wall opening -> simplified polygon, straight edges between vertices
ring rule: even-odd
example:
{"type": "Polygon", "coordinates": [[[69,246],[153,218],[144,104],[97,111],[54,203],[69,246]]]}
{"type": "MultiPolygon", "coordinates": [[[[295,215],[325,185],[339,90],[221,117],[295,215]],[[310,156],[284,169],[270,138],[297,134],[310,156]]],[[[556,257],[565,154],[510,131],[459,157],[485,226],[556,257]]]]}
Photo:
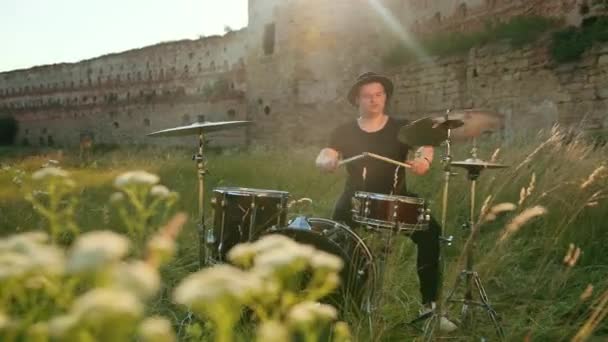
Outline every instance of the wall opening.
{"type": "Polygon", "coordinates": [[[267,24],[265,27],[263,39],[263,46],[264,54],[266,55],[270,55],[274,53],[275,41],[275,25],[276,24],[272,23],[271,24],[267,24]]]}
{"type": "Polygon", "coordinates": [[[205,115],[198,115],[197,118],[197,122],[205,122],[205,115]]]}
{"type": "Polygon", "coordinates": [[[146,117],[143,121],[144,126],[149,127],[150,125],[150,120],[147,118],[146,117]]]}
{"type": "Polygon", "coordinates": [[[113,127],[116,129],[118,129],[120,126],[118,122],[116,121],[113,122],[113,127]]]}
{"type": "Polygon", "coordinates": [[[462,17],[466,17],[468,12],[467,4],[465,3],[461,3],[459,6],[458,11],[460,16],[462,17]]]}
{"type": "Polygon", "coordinates": [[[233,109],[231,109],[227,111],[227,114],[228,118],[232,118],[231,119],[235,117],[236,115],[236,111],[233,109]]]}
{"type": "Polygon", "coordinates": [[[264,112],[267,116],[268,115],[271,113],[271,108],[269,106],[265,106],[264,108],[264,112]]]}

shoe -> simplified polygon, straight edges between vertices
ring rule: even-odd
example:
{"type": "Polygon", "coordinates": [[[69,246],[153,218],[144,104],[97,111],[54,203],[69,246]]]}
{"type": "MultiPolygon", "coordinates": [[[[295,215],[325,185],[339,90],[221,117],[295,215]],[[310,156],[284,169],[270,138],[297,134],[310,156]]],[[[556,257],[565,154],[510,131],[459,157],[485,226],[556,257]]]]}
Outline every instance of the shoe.
{"type": "MultiPolygon", "coordinates": [[[[441,332],[445,332],[448,333],[454,331],[458,328],[456,324],[451,321],[444,315],[442,315],[440,319],[440,321],[439,328],[441,332]]],[[[435,311],[436,307],[436,303],[435,302],[431,302],[431,303],[424,304],[422,309],[419,310],[420,317],[421,316],[426,315],[435,311]]]]}

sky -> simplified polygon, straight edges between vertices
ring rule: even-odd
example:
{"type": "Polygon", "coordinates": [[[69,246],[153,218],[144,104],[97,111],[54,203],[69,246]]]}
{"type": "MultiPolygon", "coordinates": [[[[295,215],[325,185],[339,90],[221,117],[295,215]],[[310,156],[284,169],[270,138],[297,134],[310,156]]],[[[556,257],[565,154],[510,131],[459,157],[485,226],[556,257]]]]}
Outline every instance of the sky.
{"type": "Polygon", "coordinates": [[[110,53],[123,51],[150,45],[161,42],[185,39],[195,39],[202,35],[207,36],[224,33],[225,25],[235,30],[247,26],[247,0],[0,0],[0,72],[31,67],[37,65],[79,61],[110,53]]]}

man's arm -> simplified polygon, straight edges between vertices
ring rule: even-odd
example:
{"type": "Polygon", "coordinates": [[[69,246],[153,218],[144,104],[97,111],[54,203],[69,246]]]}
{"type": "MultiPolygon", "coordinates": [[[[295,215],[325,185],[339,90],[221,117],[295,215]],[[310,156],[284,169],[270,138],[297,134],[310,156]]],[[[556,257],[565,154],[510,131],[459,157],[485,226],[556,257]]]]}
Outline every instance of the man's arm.
{"type": "Polygon", "coordinates": [[[422,146],[415,153],[416,157],[412,160],[405,162],[412,166],[411,170],[414,174],[419,175],[423,175],[427,173],[430,168],[431,164],[433,160],[434,152],[434,148],[431,146],[422,146]]]}
{"type": "Polygon", "coordinates": [[[317,157],[315,162],[317,167],[323,171],[330,172],[335,171],[338,166],[339,158],[339,153],[335,150],[331,148],[323,148],[317,157]]]}

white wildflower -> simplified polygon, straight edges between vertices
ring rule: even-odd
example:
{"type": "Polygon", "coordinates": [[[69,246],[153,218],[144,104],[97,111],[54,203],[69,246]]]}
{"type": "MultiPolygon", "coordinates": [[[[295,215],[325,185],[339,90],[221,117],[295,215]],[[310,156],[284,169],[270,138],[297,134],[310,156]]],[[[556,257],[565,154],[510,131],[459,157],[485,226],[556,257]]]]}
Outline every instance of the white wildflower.
{"type": "Polygon", "coordinates": [[[295,241],[283,235],[277,234],[271,234],[266,236],[265,236],[256,241],[252,244],[256,251],[256,253],[262,253],[266,251],[284,247],[289,248],[293,246],[297,245],[295,241]]]}
{"type": "Polygon", "coordinates": [[[280,273],[287,271],[290,273],[296,273],[304,270],[309,264],[311,258],[316,251],[311,247],[306,245],[299,245],[294,243],[294,245],[288,248],[276,248],[257,255],[254,260],[255,268],[257,270],[268,273],[280,273]]]}
{"type": "Polygon", "coordinates": [[[4,314],[4,313],[0,311],[0,331],[8,325],[9,325],[10,322],[9,317],[4,314]]]}
{"type": "Polygon", "coordinates": [[[260,279],[246,272],[232,266],[226,265],[220,265],[202,270],[188,276],[179,284],[174,293],[174,299],[176,303],[188,306],[197,306],[199,307],[224,302],[240,303],[255,292],[259,292],[262,286],[260,279]]]}
{"type": "Polygon", "coordinates": [[[289,333],[288,329],[284,325],[279,322],[275,321],[266,321],[259,326],[257,330],[257,341],[272,342],[282,342],[290,340],[289,333]]]}
{"type": "Polygon", "coordinates": [[[334,321],[337,317],[337,310],[332,306],[325,304],[310,302],[303,302],[293,306],[288,314],[288,319],[291,324],[296,325],[308,325],[318,321],[334,321]]]}
{"type": "Polygon", "coordinates": [[[70,175],[69,174],[68,172],[59,168],[53,167],[46,167],[37,171],[32,174],[32,179],[37,180],[42,180],[49,177],[66,178],[70,175]]]}
{"type": "Polygon", "coordinates": [[[160,287],[161,280],[158,272],[156,269],[142,261],[136,261],[129,263],[122,263],[113,268],[112,273],[113,283],[114,285],[124,289],[129,290],[144,299],[150,298],[156,294],[160,287]]]}
{"type": "Polygon", "coordinates": [[[6,239],[0,241],[0,278],[18,277],[28,275],[28,274],[41,276],[46,275],[58,275],[63,273],[65,260],[64,255],[62,250],[54,246],[43,244],[48,238],[47,234],[39,232],[30,232],[12,236],[6,239]]]}
{"type": "Polygon", "coordinates": [[[0,250],[15,249],[19,249],[24,248],[20,246],[35,244],[41,244],[45,243],[49,241],[49,237],[47,233],[36,231],[31,232],[27,232],[19,234],[12,235],[4,239],[0,240],[0,250]]]}
{"type": "Polygon", "coordinates": [[[48,330],[50,336],[56,339],[61,340],[73,334],[75,330],[79,328],[80,322],[80,317],[72,314],[67,315],[55,316],[48,322],[48,330]]]}
{"type": "Polygon", "coordinates": [[[129,252],[129,240],[125,237],[119,234],[109,231],[93,231],[81,235],[75,242],[71,250],[70,257],[68,263],[68,269],[72,272],[77,272],[95,269],[108,263],[122,259],[129,252]]]}
{"type": "Polygon", "coordinates": [[[249,243],[240,243],[230,249],[227,256],[228,260],[236,265],[241,266],[247,268],[253,264],[253,260],[256,254],[256,250],[253,244],[249,243]]]}
{"type": "Polygon", "coordinates": [[[135,319],[141,316],[143,312],[143,306],[136,295],[126,290],[111,288],[96,288],[86,293],[75,300],[72,310],[73,314],[79,317],[86,322],[93,322],[94,324],[117,317],[123,320],[135,319]]]}
{"type": "Polygon", "coordinates": [[[315,269],[331,271],[338,272],[343,268],[344,264],[342,259],[334,255],[325,252],[319,251],[315,251],[312,257],[311,262],[311,266],[315,269]]]}
{"type": "Polygon", "coordinates": [[[144,320],[140,325],[138,329],[138,335],[143,342],[172,342],[176,340],[176,337],[173,330],[171,323],[167,319],[160,317],[149,317],[144,320]]]}
{"type": "Polygon", "coordinates": [[[147,246],[149,253],[159,264],[163,264],[171,259],[175,253],[175,241],[171,238],[167,236],[159,234],[156,234],[148,241],[147,246]]]}
{"type": "Polygon", "coordinates": [[[119,188],[121,188],[133,184],[154,185],[159,182],[159,178],[157,175],[149,173],[145,171],[131,171],[122,174],[118,176],[115,180],[114,185],[119,188]]]}
{"type": "Polygon", "coordinates": [[[171,193],[167,187],[163,185],[156,185],[152,187],[149,194],[155,197],[164,198],[162,199],[169,197],[171,193]]]}
{"type": "Polygon", "coordinates": [[[125,199],[125,195],[123,193],[119,192],[114,192],[110,197],[110,202],[113,203],[117,203],[122,201],[125,199]]]}

